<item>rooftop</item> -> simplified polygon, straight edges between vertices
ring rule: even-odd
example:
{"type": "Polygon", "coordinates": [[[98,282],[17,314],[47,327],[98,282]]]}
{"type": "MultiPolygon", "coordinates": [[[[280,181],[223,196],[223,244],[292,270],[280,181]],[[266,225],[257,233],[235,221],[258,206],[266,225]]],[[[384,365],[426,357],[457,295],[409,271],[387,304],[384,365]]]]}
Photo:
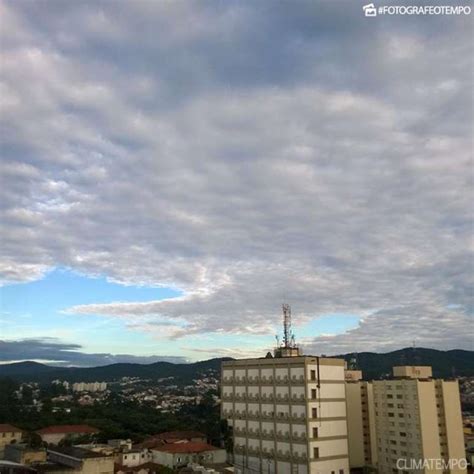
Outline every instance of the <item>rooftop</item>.
{"type": "Polygon", "coordinates": [[[190,440],[194,438],[201,438],[206,439],[207,437],[204,433],[196,431],[188,431],[174,431],[161,433],[154,435],[135,445],[134,444],[134,448],[139,449],[146,448],[150,449],[155,448],[167,443],[175,443],[182,440],[190,440]]]}
{"type": "Polygon", "coordinates": [[[205,443],[197,442],[189,442],[187,443],[179,443],[165,444],[154,449],[158,451],[170,453],[197,453],[222,449],[205,443]]]}
{"type": "Polygon", "coordinates": [[[13,449],[19,451],[37,452],[41,452],[45,451],[45,448],[40,447],[34,448],[36,447],[31,447],[26,444],[20,443],[13,443],[15,444],[11,444],[7,445],[8,449],[13,449]]]}
{"type": "Polygon", "coordinates": [[[188,430],[190,431],[172,431],[168,432],[160,433],[151,437],[154,439],[160,439],[164,440],[173,439],[181,439],[202,438],[206,438],[205,434],[201,432],[188,430]]]}
{"type": "Polygon", "coordinates": [[[283,357],[273,357],[269,358],[265,357],[258,358],[242,359],[227,361],[222,362],[222,368],[243,365],[241,366],[258,365],[268,365],[295,364],[302,365],[307,361],[311,363],[317,363],[318,359],[320,365],[331,366],[345,366],[345,362],[344,359],[328,357],[322,357],[307,355],[299,355],[301,356],[283,357]]]}
{"type": "Polygon", "coordinates": [[[47,450],[48,452],[61,454],[81,460],[82,459],[96,458],[100,458],[107,457],[103,454],[82,448],[76,447],[55,447],[47,450]]]}
{"type": "Polygon", "coordinates": [[[0,433],[13,432],[22,432],[22,430],[21,429],[9,424],[0,424],[0,433]]]}
{"type": "Polygon", "coordinates": [[[39,434],[62,434],[75,433],[82,434],[93,433],[97,433],[100,431],[96,428],[92,427],[88,425],[53,425],[41,429],[36,431],[39,434]]]}

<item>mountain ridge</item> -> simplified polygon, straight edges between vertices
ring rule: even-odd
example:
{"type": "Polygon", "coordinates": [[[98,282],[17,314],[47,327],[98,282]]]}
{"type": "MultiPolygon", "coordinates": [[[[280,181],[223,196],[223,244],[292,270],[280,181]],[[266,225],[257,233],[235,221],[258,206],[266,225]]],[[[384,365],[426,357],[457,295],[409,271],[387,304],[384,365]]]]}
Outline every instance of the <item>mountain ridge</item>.
{"type": "MultiPolygon", "coordinates": [[[[190,380],[200,374],[209,370],[220,371],[221,362],[233,358],[214,358],[207,360],[189,363],[181,363],[177,364],[164,361],[155,362],[150,364],[128,363],[117,363],[94,367],[68,367],[54,366],[31,361],[18,362],[0,365],[0,377],[10,377],[20,381],[47,382],[58,378],[72,382],[81,381],[112,381],[124,377],[135,377],[155,379],[173,376],[185,380],[190,380]]],[[[474,376],[474,351],[455,349],[444,351],[426,348],[405,348],[385,353],[367,352],[341,354],[334,356],[326,356],[333,358],[342,358],[349,363],[355,357],[357,366],[362,370],[365,379],[376,379],[390,376],[392,366],[397,365],[429,365],[433,367],[433,377],[446,378],[457,376],[474,376]]]]}

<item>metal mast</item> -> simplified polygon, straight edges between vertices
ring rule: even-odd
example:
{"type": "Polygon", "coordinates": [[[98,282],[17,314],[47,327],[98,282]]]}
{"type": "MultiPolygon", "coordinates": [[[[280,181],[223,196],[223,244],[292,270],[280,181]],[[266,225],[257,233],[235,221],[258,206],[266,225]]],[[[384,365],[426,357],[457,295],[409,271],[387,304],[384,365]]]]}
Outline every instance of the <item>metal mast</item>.
{"type": "Polygon", "coordinates": [[[291,308],[289,304],[282,304],[283,316],[283,347],[287,348],[292,347],[292,343],[293,335],[291,331],[291,308]]]}

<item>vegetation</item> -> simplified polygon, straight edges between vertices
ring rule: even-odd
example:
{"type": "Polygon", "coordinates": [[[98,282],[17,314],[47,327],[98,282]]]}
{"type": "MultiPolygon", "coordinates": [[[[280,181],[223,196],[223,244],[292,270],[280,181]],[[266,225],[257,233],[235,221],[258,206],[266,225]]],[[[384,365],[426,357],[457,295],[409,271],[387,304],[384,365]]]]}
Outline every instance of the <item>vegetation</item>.
{"type": "MultiPolygon", "coordinates": [[[[128,438],[139,441],[151,435],[165,431],[178,430],[197,430],[206,433],[214,443],[220,443],[223,436],[222,432],[223,426],[220,420],[219,409],[214,400],[211,393],[207,394],[199,404],[188,404],[176,413],[163,413],[145,404],[141,405],[134,401],[127,400],[117,393],[112,393],[104,402],[86,406],[72,405],[69,413],[63,411],[53,412],[50,394],[46,391],[41,397],[42,407],[40,411],[18,399],[15,394],[19,387],[18,383],[8,378],[0,378],[0,423],[10,423],[31,433],[40,428],[50,425],[75,424],[88,424],[100,429],[100,433],[95,439],[100,442],[115,438],[128,438]]],[[[30,434],[32,444],[38,442],[34,435],[30,434]]]]}

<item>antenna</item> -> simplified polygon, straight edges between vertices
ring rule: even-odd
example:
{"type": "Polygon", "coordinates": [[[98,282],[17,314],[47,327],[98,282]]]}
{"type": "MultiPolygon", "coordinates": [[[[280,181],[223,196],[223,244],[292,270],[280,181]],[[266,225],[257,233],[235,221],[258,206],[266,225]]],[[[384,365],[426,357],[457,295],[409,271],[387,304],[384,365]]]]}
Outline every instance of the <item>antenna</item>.
{"type": "Polygon", "coordinates": [[[291,321],[291,308],[289,304],[282,304],[283,316],[283,347],[287,348],[292,347],[292,342],[291,321]]]}
{"type": "Polygon", "coordinates": [[[417,349],[416,344],[416,339],[413,340],[412,355],[413,361],[413,365],[419,365],[420,363],[419,355],[416,349],[417,349]]]}
{"type": "Polygon", "coordinates": [[[356,351],[355,353],[353,353],[349,363],[349,366],[350,370],[357,370],[358,368],[357,355],[356,351]]]}
{"type": "Polygon", "coordinates": [[[301,351],[297,346],[295,340],[295,336],[292,330],[292,323],[291,308],[289,304],[283,302],[282,306],[283,318],[283,335],[282,340],[276,335],[277,346],[274,351],[275,357],[292,357],[299,356],[303,353],[301,351]]]}

